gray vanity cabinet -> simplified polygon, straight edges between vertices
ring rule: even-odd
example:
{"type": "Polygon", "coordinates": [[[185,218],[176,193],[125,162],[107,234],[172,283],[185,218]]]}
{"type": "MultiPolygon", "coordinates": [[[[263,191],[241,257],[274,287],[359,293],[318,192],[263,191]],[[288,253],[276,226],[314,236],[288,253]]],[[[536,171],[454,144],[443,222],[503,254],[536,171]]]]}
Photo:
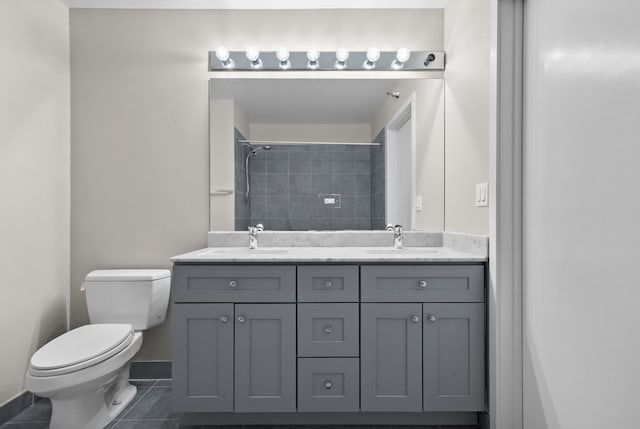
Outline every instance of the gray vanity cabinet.
{"type": "Polygon", "coordinates": [[[465,424],[475,422],[476,412],[485,410],[484,349],[485,339],[484,264],[421,264],[416,262],[400,264],[266,264],[261,265],[201,263],[175,265],[172,282],[173,336],[173,411],[206,420],[209,412],[212,420],[234,424],[303,424],[316,417],[324,423],[378,424],[380,415],[394,415],[386,423],[401,424],[423,424],[443,418],[465,424]]]}
{"type": "Polygon", "coordinates": [[[235,309],[235,323],[236,327],[235,346],[235,412],[288,412],[296,410],[296,313],[295,304],[236,304],[235,309]]]}
{"type": "Polygon", "coordinates": [[[173,305],[173,373],[173,397],[174,407],[185,412],[206,410],[217,411],[233,411],[234,323],[233,324],[234,311],[233,304],[221,304],[203,303],[201,304],[181,304],[173,305]]]}
{"type": "Polygon", "coordinates": [[[422,304],[416,303],[390,304],[392,303],[372,304],[361,304],[361,410],[366,411],[422,411],[422,304]]]}

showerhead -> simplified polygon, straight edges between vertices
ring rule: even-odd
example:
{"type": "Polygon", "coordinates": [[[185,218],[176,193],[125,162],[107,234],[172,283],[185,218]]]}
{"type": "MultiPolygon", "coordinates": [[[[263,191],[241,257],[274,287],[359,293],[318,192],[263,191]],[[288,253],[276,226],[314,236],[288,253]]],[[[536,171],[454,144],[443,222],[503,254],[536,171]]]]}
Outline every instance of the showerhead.
{"type": "Polygon", "coordinates": [[[400,92],[396,91],[391,92],[387,91],[386,94],[391,97],[397,99],[399,99],[400,95],[400,92]]]}
{"type": "Polygon", "coordinates": [[[267,150],[267,151],[271,149],[271,146],[269,145],[263,145],[265,146],[254,147],[256,148],[251,148],[251,155],[253,156],[257,156],[257,153],[262,150],[267,150]]]}

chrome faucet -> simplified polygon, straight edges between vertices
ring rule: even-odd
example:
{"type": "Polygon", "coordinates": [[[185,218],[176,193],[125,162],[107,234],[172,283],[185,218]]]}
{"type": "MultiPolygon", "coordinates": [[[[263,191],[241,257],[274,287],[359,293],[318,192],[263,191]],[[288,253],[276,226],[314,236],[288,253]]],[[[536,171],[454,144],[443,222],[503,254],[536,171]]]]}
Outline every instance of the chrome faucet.
{"type": "Polygon", "coordinates": [[[252,249],[256,249],[260,246],[258,246],[258,242],[257,233],[264,231],[264,227],[262,224],[258,224],[255,226],[250,226],[248,227],[249,235],[249,248],[252,249]]]}
{"type": "Polygon", "coordinates": [[[391,224],[387,224],[385,230],[394,232],[394,249],[402,249],[403,247],[403,240],[404,236],[403,229],[402,225],[398,225],[398,224],[394,226],[391,224]]]}

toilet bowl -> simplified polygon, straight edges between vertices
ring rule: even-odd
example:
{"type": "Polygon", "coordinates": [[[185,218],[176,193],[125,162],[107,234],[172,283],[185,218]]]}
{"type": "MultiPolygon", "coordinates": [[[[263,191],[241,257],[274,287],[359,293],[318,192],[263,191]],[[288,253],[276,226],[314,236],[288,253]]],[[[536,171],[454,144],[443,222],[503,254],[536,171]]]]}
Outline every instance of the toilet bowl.
{"type": "Polygon", "coordinates": [[[166,270],[100,270],[88,274],[83,284],[92,324],[79,327],[56,338],[43,346],[32,356],[25,380],[26,389],[39,396],[49,398],[52,404],[52,415],[49,429],[88,429],[103,428],[117,416],[135,397],[136,387],[129,383],[130,362],[142,345],[142,331],[164,322],[168,303],[170,284],[170,272],[166,270]]]}

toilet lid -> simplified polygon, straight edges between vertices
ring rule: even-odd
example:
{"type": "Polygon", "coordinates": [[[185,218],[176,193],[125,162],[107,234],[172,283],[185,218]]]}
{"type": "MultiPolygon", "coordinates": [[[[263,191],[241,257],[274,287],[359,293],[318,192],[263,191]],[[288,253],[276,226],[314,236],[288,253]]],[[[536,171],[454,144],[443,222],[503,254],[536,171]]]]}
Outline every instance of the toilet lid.
{"type": "Polygon", "coordinates": [[[34,375],[56,375],[75,371],[101,362],[116,354],[128,346],[133,341],[133,331],[130,324],[94,324],[80,327],[70,331],[58,337],[46,344],[35,353],[31,359],[31,365],[30,372],[34,375]]]}

